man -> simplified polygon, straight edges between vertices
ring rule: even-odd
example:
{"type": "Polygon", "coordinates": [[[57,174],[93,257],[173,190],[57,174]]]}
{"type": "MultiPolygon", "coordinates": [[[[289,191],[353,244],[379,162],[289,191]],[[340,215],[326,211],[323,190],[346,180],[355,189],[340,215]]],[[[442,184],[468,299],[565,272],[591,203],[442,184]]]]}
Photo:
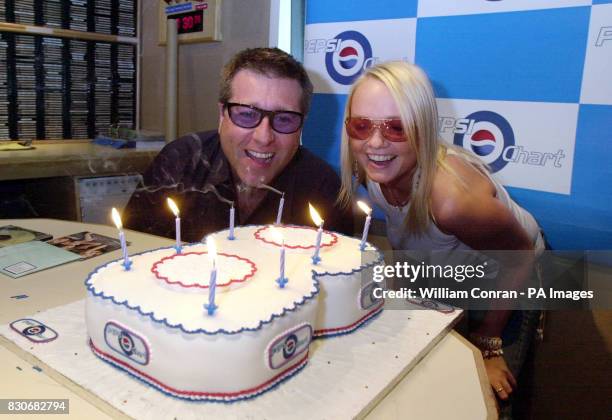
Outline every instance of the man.
{"type": "Polygon", "coordinates": [[[181,210],[182,239],[191,242],[200,240],[208,233],[228,228],[231,204],[235,206],[236,224],[268,224],[275,223],[281,194],[285,194],[282,224],[312,225],[308,209],[308,201],[317,209],[324,220],[326,229],[352,234],[353,222],[350,212],[341,210],[334,205],[340,185],[338,177],[331,167],[299,144],[303,121],[308,111],[312,94],[312,85],[302,65],[280,49],[257,48],[240,51],[223,69],[219,99],[219,132],[194,133],[175,140],[164,148],[144,175],[143,182],[131,198],[123,215],[125,227],[162,236],[175,236],[174,218],[166,204],[166,198],[171,196],[181,210]]]}

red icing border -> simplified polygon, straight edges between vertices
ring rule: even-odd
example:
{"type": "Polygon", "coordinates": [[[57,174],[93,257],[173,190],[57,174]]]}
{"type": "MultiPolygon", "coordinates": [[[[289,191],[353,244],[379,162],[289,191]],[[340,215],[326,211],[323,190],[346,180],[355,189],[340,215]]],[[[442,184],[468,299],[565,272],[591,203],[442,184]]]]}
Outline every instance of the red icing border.
{"type": "Polygon", "coordinates": [[[345,332],[349,332],[353,330],[363,323],[376,314],[381,311],[384,305],[384,301],[370,312],[355,322],[347,326],[326,329],[316,330],[314,332],[314,336],[317,337],[334,334],[339,334],[345,332]]]}
{"type": "MultiPolygon", "coordinates": [[[[187,285],[179,281],[172,281],[158,273],[157,268],[158,265],[163,263],[168,260],[174,259],[176,257],[191,255],[201,255],[208,254],[208,252],[186,252],[188,253],[176,254],[165,257],[153,264],[151,271],[157,278],[171,285],[178,285],[185,288],[194,288],[208,289],[209,285],[191,284],[187,285]]],[[[251,272],[239,279],[231,279],[227,282],[223,283],[218,283],[216,287],[225,287],[233,283],[242,283],[254,276],[257,271],[257,267],[254,262],[246,258],[231,254],[219,253],[217,255],[234,258],[245,262],[251,266],[251,272]]]]}
{"type": "MultiPolygon", "coordinates": [[[[254,233],[254,237],[258,240],[263,242],[277,247],[281,247],[281,244],[276,242],[265,239],[259,233],[269,228],[269,226],[265,226],[260,228],[254,233]]],[[[329,243],[320,245],[320,248],[330,247],[336,244],[338,240],[338,236],[334,233],[330,231],[323,230],[323,232],[331,236],[333,240],[329,243]]],[[[304,246],[300,245],[289,245],[285,244],[285,248],[290,249],[301,249],[306,250],[315,249],[315,245],[304,246]]],[[[303,229],[310,230],[318,230],[310,227],[298,226],[281,226],[279,228],[303,229]]]]}
{"type": "Polygon", "coordinates": [[[268,388],[288,373],[306,362],[309,355],[309,351],[307,351],[304,357],[297,362],[273,377],[264,383],[255,387],[249,389],[233,392],[224,393],[218,392],[189,391],[179,390],[171,387],[161,382],[149,375],[142,372],[125,362],[116,358],[110,354],[104,352],[95,346],[90,337],[89,344],[93,352],[102,357],[110,360],[128,371],[141,377],[146,381],[155,385],[167,392],[186,397],[201,398],[213,398],[234,399],[250,395],[256,394],[268,388]]]}

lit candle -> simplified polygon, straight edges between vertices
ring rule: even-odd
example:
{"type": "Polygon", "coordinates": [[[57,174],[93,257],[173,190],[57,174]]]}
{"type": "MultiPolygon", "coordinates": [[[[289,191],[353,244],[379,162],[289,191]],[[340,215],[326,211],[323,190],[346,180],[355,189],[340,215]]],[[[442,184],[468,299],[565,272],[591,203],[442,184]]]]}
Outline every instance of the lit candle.
{"type": "Polygon", "coordinates": [[[283,193],[279,202],[279,206],[276,221],[276,225],[282,224],[281,223],[282,216],[284,204],[284,193],[283,193]]]}
{"type": "Polygon", "coordinates": [[[234,225],[235,211],[233,203],[232,204],[230,210],[229,230],[229,234],[228,238],[229,240],[233,240],[235,239],[234,232],[234,225]]]}
{"type": "Polygon", "coordinates": [[[211,262],[212,267],[210,275],[209,284],[209,289],[208,304],[203,305],[207,311],[209,316],[212,316],[218,307],[215,303],[216,285],[217,274],[216,263],[216,250],[214,241],[211,236],[208,236],[206,241],[208,250],[209,258],[211,262]]]}
{"type": "Polygon", "coordinates": [[[175,221],[176,241],[176,245],[175,247],[177,254],[180,254],[182,249],[181,244],[181,230],[180,223],[179,210],[176,204],[171,198],[167,198],[167,202],[171,210],[175,216],[175,221]]]}
{"type": "Polygon", "coordinates": [[[364,228],[360,245],[360,250],[362,251],[365,249],[369,228],[371,221],[371,217],[372,209],[363,202],[358,200],[357,204],[367,215],[365,222],[364,228]]]}
{"type": "Polygon", "coordinates": [[[279,278],[275,281],[279,284],[280,288],[284,288],[288,281],[288,280],[285,276],[285,248],[284,239],[281,232],[277,229],[271,226],[271,231],[275,242],[281,242],[280,261],[280,273],[279,278]]]}
{"type": "Polygon", "coordinates": [[[122,222],[119,214],[117,210],[113,206],[111,213],[112,218],[116,226],[119,231],[119,238],[121,245],[124,260],[123,265],[126,271],[130,270],[132,263],[129,259],[126,242],[125,235],[122,229],[122,222]]]}
{"type": "Polygon", "coordinates": [[[314,207],[309,203],[310,215],[313,221],[318,227],[316,241],[315,252],[312,258],[313,264],[318,264],[321,260],[319,254],[323,228],[324,220],[320,216],[314,207]]]}

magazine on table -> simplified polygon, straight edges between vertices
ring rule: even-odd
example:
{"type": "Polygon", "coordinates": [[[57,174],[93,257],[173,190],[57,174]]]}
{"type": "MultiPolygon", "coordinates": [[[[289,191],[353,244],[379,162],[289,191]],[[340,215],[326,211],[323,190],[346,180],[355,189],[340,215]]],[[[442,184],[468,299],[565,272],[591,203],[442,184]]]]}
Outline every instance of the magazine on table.
{"type": "Polygon", "coordinates": [[[57,247],[76,254],[82,259],[86,259],[98,256],[121,248],[120,241],[116,238],[108,237],[100,234],[89,232],[79,232],[50,240],[48,243],[57,247]]]}

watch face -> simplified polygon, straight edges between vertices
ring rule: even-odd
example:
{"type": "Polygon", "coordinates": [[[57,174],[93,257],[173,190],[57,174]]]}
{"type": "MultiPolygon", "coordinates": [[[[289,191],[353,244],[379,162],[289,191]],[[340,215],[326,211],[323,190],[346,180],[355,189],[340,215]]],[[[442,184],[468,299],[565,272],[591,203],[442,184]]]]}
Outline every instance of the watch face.
{"type": "Polygon", "coordinates": [[[171,16],[171,18],[176,20],[177,24],[177,30],[178,34],[190,33],[197,32],[201,32],[203,29],[203,10],[198,10],[174,15],[171,16]]]}

